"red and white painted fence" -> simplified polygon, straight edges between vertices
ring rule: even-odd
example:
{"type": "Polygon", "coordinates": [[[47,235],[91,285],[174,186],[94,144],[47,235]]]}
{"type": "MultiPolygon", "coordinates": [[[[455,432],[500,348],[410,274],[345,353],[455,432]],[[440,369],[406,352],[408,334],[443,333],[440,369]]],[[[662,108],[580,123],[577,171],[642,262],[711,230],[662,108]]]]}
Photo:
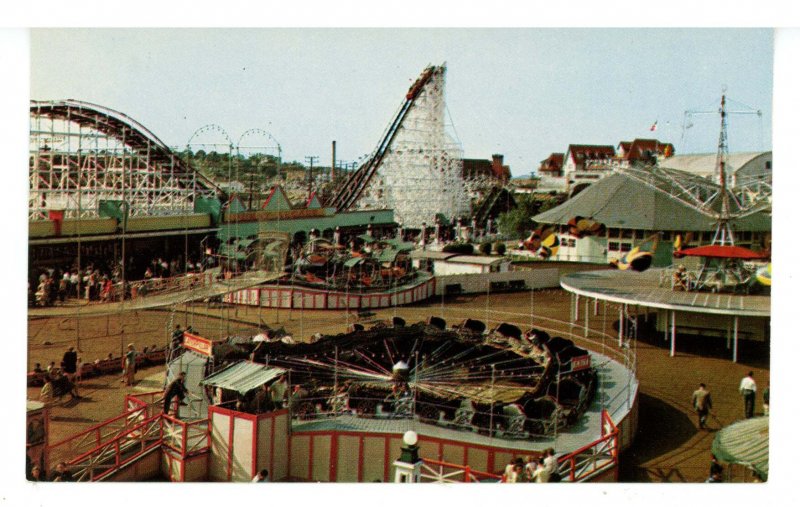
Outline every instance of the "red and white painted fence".
{"type": "Polygon", "coordinates": [[[223,301],[229,303],[270,308],[324,310],[334,309],[339,310],[353,310],[377,308],[386,308],[398,305],[405,305],[423,301],[434,295],[436,291],[436,279],[431,278],[422,280],[417,284],[379,292],[353,292],[324,290],[298,286],[270,285],[240,290],[223,296],[223,301]]]}

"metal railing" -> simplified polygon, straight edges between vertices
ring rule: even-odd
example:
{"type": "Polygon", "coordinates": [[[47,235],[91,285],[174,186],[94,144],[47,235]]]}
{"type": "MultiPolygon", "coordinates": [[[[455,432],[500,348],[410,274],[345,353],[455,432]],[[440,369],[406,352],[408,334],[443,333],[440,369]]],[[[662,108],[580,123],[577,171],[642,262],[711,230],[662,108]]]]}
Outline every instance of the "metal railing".
{"type": "Polygon", "coordinates": [[[125,396],[126,412],[48,447],[48,458],[50,463],[65,462],[76,481],[96,481],[105,479],[120,469],[162,446],[175,452],[182,458],[206,452],[210,449],[210,435],[207,418],[185,421],[163,414],[163,391],[156,391],[125,396]]]}
{"type": "Polygon", "coordinates": [[[420,482],[445,483],[470,483],[501,482],[502,476],[491,473],[483,472],[475,470],[468,466],[458,465],[430,459],[423,458],[420,473],[420,482]]]}
{"type": "Polygon", "coordinates": [[[540,437],[552,437],[557,428],[565,427],[571,414],[581,412],[587,403],[589,395],[584,395],[575,406],[569,405],[560,406],[553,403],[553,410],[549,416],[541,418],[527,417],[522,410],[504,409],[506,404],[497,406],[495,411],[491,412],[473,407],[448,405],[426,402],[412,397],[393,399],[349,396],[338,399],[331,397],[309,397],[292,401],[291,416],[294,421],[305,421],[336,418],[342,416],[350,416],[368,419],[390,420],[395,419],[412,419],[447,428],[478,433],[507,440],[532,439],[540,437]]]}
{"type": "Polygon", "coordinates": [[[169,415],[162,415],[162,441],[163,445],[176,453],[183,458],[205,452],[210,448],[210,435],[208,419],[200,419],[189,422],[179,419],[169,415]]]}
{"type": "Polygon", "coordinates": [[[604,410],[602,414],[601,438],[574,451],[558,459],[558,472],[562,478],[571,482],[581,482],[596,476],[598,473],[618,467],[618,444],[619,432],[608,413],[604,410]]]}
{"type": "Polygon", "coordinates": [[[67,465],[76,481],[97,481],[102,480],[122,468],[159,447],[161,443],[161,415],[157,415],[145,420],[121,433],[114,438],[68,461],[67,465]]]}
{"type": "MultiPolygon", "coordinates": [[[[186,273],[172,277],[162,278],[154,278],[147,280],[140,280],[129,283],[129,288],[132,299],[160,294],[187,291],[201,288],[212,284],[221,274],[216,270],[213,270],[200,273],[186,273]]],[[[119,294],[120,290],[115,286],[114,294],[119,294]]]]}
{"type": "Polygon", "coordinates": [[[146,406],[139,406],[101,423],[93,426],[77,434],[51,445],[47,449],[48,463],[70,462],[76,455],[81,456],[95,449],[103,447],[114,441],[123,435],[129,434],[131,430],[149,418],[146,406]]]}

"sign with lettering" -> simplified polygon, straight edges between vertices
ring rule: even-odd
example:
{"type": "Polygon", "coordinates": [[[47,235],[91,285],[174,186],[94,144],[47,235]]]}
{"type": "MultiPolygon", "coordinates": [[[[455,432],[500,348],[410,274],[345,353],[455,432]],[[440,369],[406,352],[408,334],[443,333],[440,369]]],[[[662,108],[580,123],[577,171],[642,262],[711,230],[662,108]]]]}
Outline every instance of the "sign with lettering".
{"type": "Polygon", "coordinates": [[[591,364],[590,356],[588,354],[581,356],[573,357],[571,360],[571,366],[572,371],[577,371],[589,368],[591,364]]]}
{"type": "Polygon", "coordinates": [[[224,216],[223,221],[227,223],[234,222],[269,221],[270,220],[287,220],[309,218],[315,218],[327,216],[326,208],[310,209],[301,208],[299,209],[280,211],[254,211],[234,213],[230,212],[226,212],[224,216]]]}
{"type": "Polygon", "coordinates": [[[209,357],[212,356],[213,341],[209,340],[188,332],[184,332],[183,339],[183,347],[209,357]]]}

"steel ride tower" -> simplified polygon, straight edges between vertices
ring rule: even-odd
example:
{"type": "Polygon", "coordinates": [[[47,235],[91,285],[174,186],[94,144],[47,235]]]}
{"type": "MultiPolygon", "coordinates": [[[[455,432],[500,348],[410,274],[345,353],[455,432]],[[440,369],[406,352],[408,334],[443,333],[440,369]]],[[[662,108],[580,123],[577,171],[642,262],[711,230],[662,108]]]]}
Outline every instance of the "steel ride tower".
{"type": "Polygon", "coordinates": [[[364,164],[351,174],[329,204],[341,212],[354,209],[393,209],[397,222],[405,227],[418,228],[424,223],[433,224],[438,213],[452,220],[469,214],[469,201],[466,195],[462,173],[463,155],[461,147],[446,131],[445,77],[446,66],[428,66],[411,87],[376,148],[364,164]]]}

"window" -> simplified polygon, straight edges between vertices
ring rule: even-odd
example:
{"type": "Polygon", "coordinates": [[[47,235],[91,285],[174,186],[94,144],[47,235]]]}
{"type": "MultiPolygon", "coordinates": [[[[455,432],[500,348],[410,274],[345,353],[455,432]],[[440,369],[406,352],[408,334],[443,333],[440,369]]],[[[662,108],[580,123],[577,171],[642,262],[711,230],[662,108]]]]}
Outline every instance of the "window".
{"type": "Polygon", "coordinates": [[[576,240],[574,239],[569,239],[568,242],[568,246],[571,247],[575,247],[576,245],[576,240]]]}
{"type": "Polygon", "coordinates": [[[561,239],[560,237],[560,245],[563,246],[567,246],[568,242],[567,243],[567,239],[562,237],[561,239]]]}
{"type": "Polygon", "coordinates": [[[609,229],[608,230],[608,237],[611,238],[618,238],[620,233],[618,228],[611,228],[609,229]]]}
{"type": "Polygon", "coordinates": [[[623,229],[621,232],[621,237],[625,239],[629,239],[633,237],[633,231],[629,229],[623,229]]]}
{"type": "Polygon", "coordinates": [[[608,245],[608,250],[611,251],[619,251],[619,243],[617,242],[609,242],[608,245]]]}
{"type": "Polygon", "coordinates": [[[621,243],[620,246],[620,251],[623,252],[627,252],[631,250],[631,244],[629,243],[621,243]]]}

